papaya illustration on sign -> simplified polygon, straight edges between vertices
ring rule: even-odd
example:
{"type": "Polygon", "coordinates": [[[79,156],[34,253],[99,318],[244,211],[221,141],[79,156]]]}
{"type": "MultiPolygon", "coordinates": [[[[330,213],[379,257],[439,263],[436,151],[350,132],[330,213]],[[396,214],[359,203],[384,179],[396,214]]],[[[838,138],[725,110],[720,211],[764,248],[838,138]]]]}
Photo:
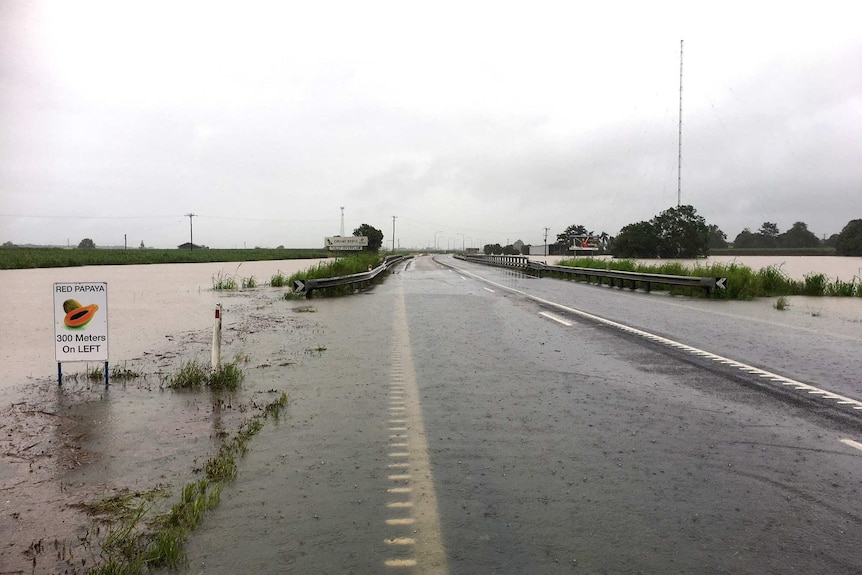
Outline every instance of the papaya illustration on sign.
{"type": "Polygon", "coordinates": [[[108,361],[107,283],[102,282],[54,283],[55,349],[56,358],[59,363],[73,361],[108,361]]]}
{"type": "Polygon", "coordinates": [[[74,329],[81,328],[91,321],[99,308],[98,304],[91,304],[83,306],[76,299],[68,299],[63,302],[63,309],[66,314],[64,318],[64,323],[67,328],[74,329]]]}

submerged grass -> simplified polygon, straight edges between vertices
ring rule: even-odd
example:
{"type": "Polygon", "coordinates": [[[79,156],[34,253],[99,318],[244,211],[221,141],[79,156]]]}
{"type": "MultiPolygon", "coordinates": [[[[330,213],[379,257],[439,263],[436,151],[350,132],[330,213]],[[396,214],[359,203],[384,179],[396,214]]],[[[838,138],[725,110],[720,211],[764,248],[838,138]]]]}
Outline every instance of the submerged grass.
{"type": "Polygon", "coordinates": [[[183,363],[178,371],[173,375],[169,377],[167,385],[172,389],[183,389],[196,390],[207,387],[213,390],[236,390],[244,379],[244,373],[236,364],[242,359],[238,357],[234,362],[224,364],[215,369],[211,369],[207,366],[195,360],[183,363]]]}
{"type": "MultiPolygon", "coordinates": [[[[383,259],[380,255],[370,252],[362,252],[348,256],[336,258],[322,262],[304,271],[295,273],[285,280],[286,285],[293,286],[295,280],[303,280],[329,278],[355,274],[367,271],[380,265],[383,259]]],[[[355,287],[351,285],[345,285],[319,290],[322,294],[330,296],[346,295],[355,292],[355,287]]],[[[291,299],[295,297],[304,297],[289,292],[285,294],[285,299],[291,299]]]]}
{"type": "MultiPolygon", "coordinates": [[[[862,280],[857,276],[848,282],[837,279],[831,281],[823,274],[808,274],[803,281],[791,279],[779,266],[769,266],[756,271],[748,267],[737,263],[687,266],[678,262],[648,265],[640,264],[633,260],[602,260],[590,258],[578,258],[560,261],[558,265],[563,266],[636,272],[643,273],[705,277],[728,277],[727,290],[712,290],[712,297],[726,299],[745,300],[758,297],[793,296],[791,295],[862,297],[862,280]]],[[[703,296],[703,290],[694,288],[685,289],[675,286],[671,293],[682,293],[695,296],[703,296]]],[[[652,289],[662,289],[661,285],[654,285],[652,289]]],[[[670,290],[669,286],[663,288],[670,290]]]]}
{"type": "MultiPolygon", "coordinates": [[[[137,575],[153,573],[160,568],[178,569],[186,560],[185,545],[191,532],[199,525],[206,513],[219,505],[223,484],[235,479],[237,472],[236,458],[246,454],[248,441],[261,430],[264,420],[270,417],[278,418],[287,404],[287,395],[283,391],[278,398],[266,405],[260,413],[246,421],[231,440],[223,442],[217,454],[208,460],[204,467],[205,477],[187,484],[182,489],[179,501],[166,512],[147,518],[153,497],[139,494],[122,494],[88,505],[93,515],[108,516],[105,520],[111,524],[102,546],[100,565],[89,572],[98,575],[137,575]]],[[[162,495],[163,491],[159,488],[151,493],[162,495]]]]}

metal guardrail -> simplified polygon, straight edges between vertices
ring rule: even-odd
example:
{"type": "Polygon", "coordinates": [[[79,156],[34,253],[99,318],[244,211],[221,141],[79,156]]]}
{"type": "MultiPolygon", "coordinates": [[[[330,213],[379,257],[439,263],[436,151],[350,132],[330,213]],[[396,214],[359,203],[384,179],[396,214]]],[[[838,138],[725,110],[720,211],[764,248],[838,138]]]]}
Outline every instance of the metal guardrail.
{"type": "Polygon", "coordinates": [[[489,265],[517,268],[542,278],[547,273],[567,275],[576,279],[583,278],[589,283],[595,282],[601,284],[606,278],[610,286],[624,288],[628,282],[629,289],[637,289],[639,283],[648,293],[651,289],[653,284],[674,285],[704,289],[708,297],[713,289],[724,290],[727,286],[727,278],[671,275],[663,274],[653,274],[602,269],[548,265],[541,262],[532,261],[526,256],[478,256],[472,255],[466,256],[456,255],[458,259],[489,265]]]}
{"type": "Polygon", "coordinates": [[[294,280],[293,288],[295,293],[305,293],[307,298],[311,298],[314,290],[329,288],[353,284],[358,284],[361,286],[366,283],[370,284],[378,275],[388,270],[398,263],[405,260],[408,256],[397,255],[399,256],[389,256],[377,267],[365,272],[343,276],[302,280],[294,280]]]}

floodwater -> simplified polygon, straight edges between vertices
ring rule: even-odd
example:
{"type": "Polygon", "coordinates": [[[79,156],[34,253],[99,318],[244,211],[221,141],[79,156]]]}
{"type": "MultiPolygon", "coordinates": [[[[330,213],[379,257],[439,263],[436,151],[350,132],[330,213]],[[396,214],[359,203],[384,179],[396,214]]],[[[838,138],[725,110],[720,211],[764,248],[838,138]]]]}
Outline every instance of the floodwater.
{"type": "MultiPolygon", "coordinates": [[[[213,276],[253,277],[263,286],[278,272],[288,275],[317,264],[316,259],[263,262],[90,267],[0,271],[0,294],[11,310],[0,330],[0,357],[5,368],[0,378],[0,491],[0,538],[6,545],[0,552],[0,572],[9,571],[59,572],[71,565],[64,556],[53,565],[53,553],[33,550],[31,541],[56,539],[75,542],[77,561],[88,546],[81,543],[90,520],[73,504],[98,499],[121,488],[140,489],[160,484],[181,485],[189,480],[189,472],[216,448],[218,433],[235,429],[238,419],[268,400],[270,388],[303,395],[295,381],[304,361],[315,361],[315,370],[328,363],[311,353],[319,348],[318,332],[337,324],[345,334],[343,356],[349,365],[333,364],[332,381],[342,381],[357,368],[349,360],[362,361],[346,322],[354,321],[356,300],[330,301],[314,314],[300,313],[308,302],[282,300],[280,290],[269,287],[237,292],[218,292],[212,290],[213,276]],[[53,335],[53,283],[79,281],[108,283],[110,363],[130,362],[132,367],[151,375],[153,366],[175,370],[181,360],[207,351],[215,303],[223,303],[226,349],[253,352],[253,363],[247,366],[247,378],[232,407],[219,405],[203,394],[163,393],[151,381],[115,386],[75,382],[57,390],[53,335]]],[[[862,323],[862,298],[807,298],[817,309],[809,313],[794,302],[790,312],[816,318],[820,326],[835,313],[862,323]]],[[[836,272],[843,277],[861,263],[859,258],[843,260],[847,270],[836,272]]],[[[64,364],[64,373],[85,370],[85,364],[64,364]]],[[[827,273],[823,267],[803,271],[827,273]]],[[[753,302],[722,302],[734,306],[753,302]]],[[[333,349],[340,340],[331,337],[333,349]]]]}
{"type": "MultiPolygon", "coordinates": [[[[862,257],[816,256],[730,256],[721,255],[695,260],[657,260],[646,259],[637,261],[648,265],[678,262],[688,266],[700,266],[705,267],[714,264],[729,264],[734,263],[746,266],[754,270],[758,270],[773,266],[778,268],[789,277],[796,280],[803,280],[807,274],[823,274],[830,280],[836,280],[849,281],[862,278],[862,257]]],[[[563,259],[569,259],[573,256],[530,256],[534,260],[545,261],[549,264],[554,264],[563,259]]],[[[610,256],[596,256],[601,259],[610,256]]]]}
{"type": "MultiPolygon", "coordinates": [[[[319,259],[266,262],[113,266],[0,271],[1,295],[13,311],[0,330],[0,353],[4,368],[0,381],[0,502],[0,573],[84,573],[98,560],[100,536],[82,505],[130,490],[148,490],[158,486],[177,487],[197,477],[193,470],[218,447],[218,438],[239,428],[241,421],[277,397],[274,387],[286,392],[274,371],[299,362],[289,343],[301,340],[311,325],[295,312],[307,306],[305,300],[287,301],[281,297],[286,288],[269,288],[269,279],[279,272],[288,275],[317,264],[319,259]],[[83,378],[65,378],[62,388],[57,387],[53,337],[53,286],[54,282],[108,282],[109,356],[111,364],[127,367],[142,376],[109,386],[83,378]],[[160,374],[174,373],[185,360],[208,361],[215,303],[223,304],[223,355],[228,361],[236,354],[254,351],[255,363],[245,366],[246,381],[237,393],[217,396],[204,393],[164,392],[160,374]],[[255,277],[260,289],[215,292],[212,288],[212,277],[218,276],[255,277]],[[270,334],[278,343],[277,349],[263,349],[252,342],[256,333],[270,334]]],[[[86,371],[86,363],[63,363],[64,376],[86,371]]],[[[169,505],[171,499],[155,505],[169,505]]]]}
{"type": "MultiPolygon", "coordinates": [[[[239,284],[242,278],[254,277],[259,285],[268,285],[271,277],[280,272],[287,276],[315,265],[322,260],[283,260],[234,263],[166,264],[115,266],[95,266],[15,270],[0,270],[0,296],[11,311],[0,326],[0,359],[4,367],[0,380],[0,393],[4,394],[29,380],[56,377],[57,369],[54,347],[53,284],[63,282],[108,282],[109,359],[111,363],[129,360],[162,344],[176,333],[203,329],[213,326],[214,305],[221,302],[225,307],[225,321],[230,322],[230,292],[212,290],[213,277],[233,276],[239,284]]],[[[84,364],[64,364],[64,373],[85,369],[84,364]]]]}

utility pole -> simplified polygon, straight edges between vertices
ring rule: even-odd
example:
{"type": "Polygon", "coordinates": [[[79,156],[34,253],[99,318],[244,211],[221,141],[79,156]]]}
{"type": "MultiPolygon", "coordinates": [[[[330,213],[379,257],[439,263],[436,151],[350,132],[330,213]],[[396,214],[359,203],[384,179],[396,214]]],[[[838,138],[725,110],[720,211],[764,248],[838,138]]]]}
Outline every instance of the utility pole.
{"type": "Polygon", "coordinates": [[[193,250],[194,245],[193,242],[193,229],[192,218],[197,214],[189,213],[185,216],[189,217],[190,223],[190,250],[193,250]]]}
{"type": "Polygon", "coordinates": [[[396,226],[395,228],[396,220],[397,216],[393,215],[392,217],[393,221],[393,230],[392,235],[393,233],[392,242],[392,248],[393,254],[395,251],[395,234],[396,226]]]}
{"type": "Polygon", "coordinates": [[[340,232],[340,236],[343,237],[345,233],[344,222],[344,206],[340,206],[341,214],[341,221],[340,232]]]}
{"type": "Polygon", "coordinates": [[[678,200],[677,207],[679,208],[681,204],[681,162],[682,140],[682,114],[683,84],[683,39],[680,42],[680,76],[679,99],[679,116],[678,129],[679,133],[678,140],[678,200]]]}
{"type": "Polygon", "coordinates": [[[549,228],[545,226],[544,231],[544,252],[545,260],[547,261],[548,250],[547,239],[549,228]]]}

